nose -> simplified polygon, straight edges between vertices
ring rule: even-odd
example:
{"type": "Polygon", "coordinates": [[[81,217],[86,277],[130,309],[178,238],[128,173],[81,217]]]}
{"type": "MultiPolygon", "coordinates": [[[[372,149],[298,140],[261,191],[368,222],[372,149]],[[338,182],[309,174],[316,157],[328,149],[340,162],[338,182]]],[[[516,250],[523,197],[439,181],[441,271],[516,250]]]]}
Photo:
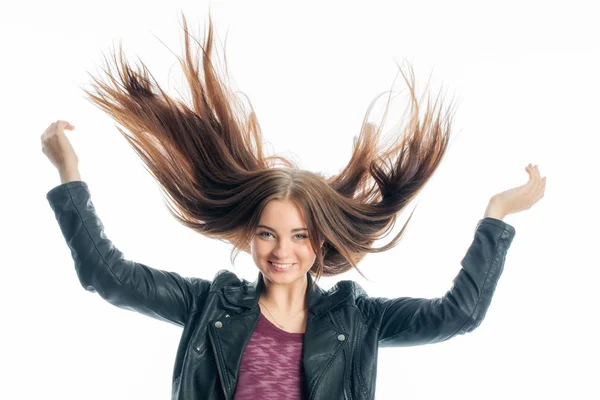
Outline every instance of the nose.
{"type": "Polygon", "coordinates": [[[286,260],[291,248],[291,244],[287,240],[283,239],[284,240],[278,240],[273,251],[274,254],[277,259],[282,260],[286,260]]]}

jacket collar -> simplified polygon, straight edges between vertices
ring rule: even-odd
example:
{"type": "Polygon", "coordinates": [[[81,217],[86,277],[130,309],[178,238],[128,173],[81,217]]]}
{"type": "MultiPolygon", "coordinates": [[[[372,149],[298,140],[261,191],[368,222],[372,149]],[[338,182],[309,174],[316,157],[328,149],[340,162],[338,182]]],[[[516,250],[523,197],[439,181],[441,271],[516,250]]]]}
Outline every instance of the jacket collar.
{"type": "MultiPolygon", "coordinates": [[[[314,281],[310,273],[306,272],[308,283],[306,292],[307,298],[308,312],[319,318],[348,297],[352,295],[350,290],[342,291],[338,283],[329,290],[325,291],[317,284],[313,285],[314,281]]],[[[258,276],[254,282],[247,283],[241,286],[228,286],[224,287],[224,295],[228,301],[239,306],[251,309],[257,307],[260,294],[264,288],[263,273],[259,271],[258,276]]]]}

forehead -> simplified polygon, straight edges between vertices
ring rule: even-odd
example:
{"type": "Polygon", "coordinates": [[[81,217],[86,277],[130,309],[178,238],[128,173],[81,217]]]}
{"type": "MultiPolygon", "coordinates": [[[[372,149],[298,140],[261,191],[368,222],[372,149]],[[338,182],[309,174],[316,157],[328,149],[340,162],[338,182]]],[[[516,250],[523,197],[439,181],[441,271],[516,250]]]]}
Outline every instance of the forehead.
{"type": "Polygon", "coordinates": [[[300,208],[294,203],[288,200],[272,200],[267,203],[261,214],[259,223],[268,225],[273,227],[278,225],[281,226],[293,225],[304,226],[304,220],[300,208]]]}

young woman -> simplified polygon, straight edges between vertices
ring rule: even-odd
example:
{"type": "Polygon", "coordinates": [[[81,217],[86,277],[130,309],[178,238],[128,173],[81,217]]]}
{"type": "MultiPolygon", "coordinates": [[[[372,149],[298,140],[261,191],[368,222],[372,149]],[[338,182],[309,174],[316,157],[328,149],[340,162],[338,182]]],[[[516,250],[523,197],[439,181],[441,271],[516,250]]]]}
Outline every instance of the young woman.
{"type": "Polygon", "coordinates": [[[206,236],[232,243],[235,252],[250,253],[259,271],[254,283],[241,279],[228,270],[220,270],[213,279],[185,278],[176,273],[158,270],[124,258],[107,237],[91,200],[89,188],[78,173],[78,158],[64,131],[75,127],[64,120],[55,121],[42,135],[42,150],[60,173],[61,183],[46,194],[74,260],[81,286],[118,306],[184,327],[173,373],[172,398],[180,400],[203,399],[374,399],[378,347],[419,345],[444,341],[477,328],[482,322],[503,269],[505,257],[515,234],[515,228],[501,220],[507,215],[531,208],[543,196],[546,182],[536,166],[527,165],[528,183],[492,196],[483,219],[478,222],[473,242],[462,261],[462,268],[449,291],[442,298],[428,299],[402,297],[391,299],[368,296],[356,282],[343,280],[326,292],[317,285],[319,277],[337,275],[356,267],[366,254],[388,250],[397,244],[406,226],[386,245],[376,249],[372,244],[392,229],[396,218],[421,191],[435,171],[447,150],[451,117],[429,107],[420,121],[413,80],[409,84],[413,108],[411,118],[402,138],[378,151],[379,128],[365,121],[348,164],[338,175],[328,177],[301,169],[285,158],[263,155],[260,127],[253,112],[247,117],[211,66],[212,22],[209,15],[209,31],[203,57],[203,83],[191,55],[184,16],[186,61],[180,59],[191,89],[192,105],[174,101],[149,80],[147,70],[135,73],[121,55],[118,76],[106,71],[114,87],[95,79],[97,94],[87,92],[92,100],[132,133],[131,138],[119,128],[160,184],[170,201],[169,210],[180,223],[206,236]]]}

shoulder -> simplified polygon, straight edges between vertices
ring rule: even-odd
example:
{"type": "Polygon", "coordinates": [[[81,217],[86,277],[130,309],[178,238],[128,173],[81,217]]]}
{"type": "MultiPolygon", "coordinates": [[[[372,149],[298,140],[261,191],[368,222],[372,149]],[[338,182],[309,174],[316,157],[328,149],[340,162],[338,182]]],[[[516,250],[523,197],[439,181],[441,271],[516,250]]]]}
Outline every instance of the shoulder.
{"type": "Polygon", "coordinates": [[[336,283],[336,284],[328,291],[332,293],[336,291],[340,291],[342,293],[355,298],[363,297],[367,297],[368,295],[364,289],[356,282],[351,280],[343,280],[336,283]]]}
{"type": "Polygon", "coordinates": [[[226,286],[240,286],[248,282],[244,279],[240,279],[236,274],[232,272],[227,269],[220,269],[215,275],[212,281],[212,288],[220,288],[226,286]]]}
{"type": "Polygon", "coordinates": [[[225,287],[239,287],[243,286],[248,285],[249,281],[240,278],[233,272],[229,270],[225,269],[220,269],[215,275],[211,283],[211,291],[217,291],[225,287]]]}

